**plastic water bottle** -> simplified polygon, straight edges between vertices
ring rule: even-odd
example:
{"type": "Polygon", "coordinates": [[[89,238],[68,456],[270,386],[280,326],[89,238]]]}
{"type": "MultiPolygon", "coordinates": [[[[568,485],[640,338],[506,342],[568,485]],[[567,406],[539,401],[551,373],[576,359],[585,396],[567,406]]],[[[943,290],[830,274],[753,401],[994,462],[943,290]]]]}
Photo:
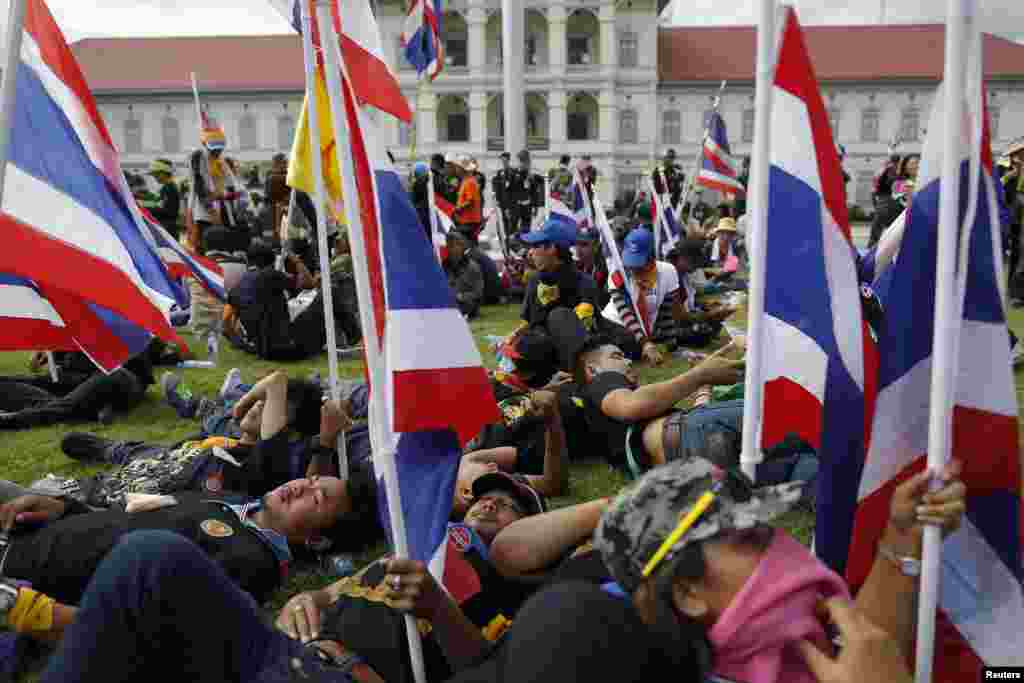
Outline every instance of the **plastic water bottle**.
{"type": "Polygon", "coordinates": [[[214,368],[216,363],[209,361],[200,361],[188,360],[177,363],[177,368],[214,368]]]}
{"type": "Polygon", "coordinates": [[[213,362],[213,366],[217,366],[219,351],[219,334],[215,331],[211,331],[208,335],[207,342],[208,360],[213,362]]]}

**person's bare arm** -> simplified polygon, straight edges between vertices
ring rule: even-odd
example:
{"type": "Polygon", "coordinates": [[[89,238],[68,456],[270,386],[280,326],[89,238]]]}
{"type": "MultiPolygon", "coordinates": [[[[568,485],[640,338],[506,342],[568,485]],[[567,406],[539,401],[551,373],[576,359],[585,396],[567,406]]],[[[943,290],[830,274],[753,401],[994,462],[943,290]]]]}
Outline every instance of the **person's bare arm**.
{"type": "Polygon", "coordinates": [[[235,405],[232,412],[235,419],[241,419],[255,403],[266,398],[266,389],[272,383],[280,381],[287,382],[287,376],[284,370],[277,370],[268,375],[255,384],[235,405]]]}
{"type": "MultiPolygon", "coordinates": [[[[943,474],[944,488],[929,494],[927,473],[922,472],[897,487],[893,494],[890,519],[879,543],[898,556],[921,557],[924,521],[933,521],[942,527],[944,534],[952,532],[959,526],[965,509],[964,497],[966,490],[962,482],[956,481],[961,469],[959,461],[952,461],[943,474]]],[[[892,561],[878,552],[868,576],[856,597],[855,603],[860,612],[872,622],[886,631],[899,643],[908,657],[913,650],[919,588],[918,578],[905,576],[892,561]]]]}
{"type": "Polygon", "coordinates": [[[743,379],[743,362],[725,360],[716,354],[694,368],[669,380],[641,386],[634,390],[622,389],[611,392],[601,401],[601,410],[607,416],[625,422],[636,422],[662,416],[679,402],[704,385],[726,385],[738,383],[743,379]]]}
{"type": "Polygon", "coordinates": [[[284,373],[276,373],[274,379],[266,385],[264,404],[261,419],[260,436],[261,440],[269,439],[275,436],[288,426],[287,377],[284,373]]]}
{"type": "Polygon", "coordinates": [[[609,500],[601,499],[517,520],[500,531],[492,543],[489,554],[492,565],[505,577],[522,577],[549,567],[560,559],[571,549],[583,542],[592,535],[609,500]]]}
{"type": "Polygon", "coordinates": [[[569,470],[565,445],[566,440],[558,405],[557,395],[550,391],[538,391],[533,394],[534,407],[544,417],[546,426],[545,439],[545,453],[542,476],[528,475],[527,479],[534,488],[545,496],[557,496],[567,491],[569,482],[569,470]]]}

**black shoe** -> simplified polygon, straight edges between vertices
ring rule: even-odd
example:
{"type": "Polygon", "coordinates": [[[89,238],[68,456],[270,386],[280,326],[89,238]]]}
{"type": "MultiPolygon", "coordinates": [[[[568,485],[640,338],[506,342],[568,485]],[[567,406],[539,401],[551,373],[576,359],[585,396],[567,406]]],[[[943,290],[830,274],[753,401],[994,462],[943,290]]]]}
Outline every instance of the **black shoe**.
{"type": "Polygon", "coordinates": [[[118,442],[88,433],[80,432],[70,432],[62,439],[61,446],[62,451],[69,457],[78,460],[91,462],[106,463],[111,462],[111,452],[118,442]]]}

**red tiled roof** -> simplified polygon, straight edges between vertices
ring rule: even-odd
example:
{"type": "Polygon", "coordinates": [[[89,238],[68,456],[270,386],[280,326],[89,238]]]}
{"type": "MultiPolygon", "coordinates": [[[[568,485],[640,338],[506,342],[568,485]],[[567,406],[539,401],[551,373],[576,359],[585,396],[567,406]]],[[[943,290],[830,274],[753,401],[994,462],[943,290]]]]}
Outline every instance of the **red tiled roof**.
{"type": "Polygon", "coordinates": [[[304,70],[301,41],[297,35],[267,35],[267,36],[83,39],[70,46],[83,69],[90,88],[95,92],[114,91],[191,91],[190,73],[196,72],[201,91],[304,90],[304,70]]]}
{"type": "MultiPolygon", "coordinates": [[[[803,27],[817,78],[822,81],[865,81],[889,79],[911,79],[940,80],[944,62],[944,25],[903,25],[863,26],[817,26],[803,27]]],[[[664,28],[659,31],[658,44],[659,80],[665,82],[720,81],[724,80],[753,81],[756,60],[756,29],[750,26],[664,28]]],[[[1024,78],[1024,45],[985,33],[983,46],[986,78],[1024,78]]]]}

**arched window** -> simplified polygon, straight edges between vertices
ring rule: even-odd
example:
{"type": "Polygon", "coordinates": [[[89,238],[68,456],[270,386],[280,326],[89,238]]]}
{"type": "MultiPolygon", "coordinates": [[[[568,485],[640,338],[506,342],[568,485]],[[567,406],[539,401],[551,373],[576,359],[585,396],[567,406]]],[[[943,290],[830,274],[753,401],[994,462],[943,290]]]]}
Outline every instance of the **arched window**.
{"type": "Polygon", "coordinates": [[[278,116],[278,148],[282,150],[287,150],[291,148],[295,134],[295,121],[291,116],[287,115],[278,116]]]}
{"type": "Polygon", "coordinates": [[[598,106],[594,97],[585,93],[581,93],[571,96],[567,108],[567,136],[569,141],[598,140],[598,106]]]}
{"type": "Polygon", "coordinates": [[[167,115],[161,122],[163,149],[166,153],[173,154],[181,152],[181,138],[180,125],[177,119],[167,115]]]}
{"type": "Polygon", "coordinates": [[[681,113],[677,110],[668,110],[663,112],[662,125],[662,142],[666,144],[680,144],[681,140],[681,113]]]}
{"type": "Polygon", "coordinates": [[[124,126],[125,154],[140,154],[142,151],[142,121],[133,117],[125,121],[124,126]]]}
{"type": "Polygon", "coordinates": [[[636,111],[631,109],[625,109],[620,112],[620,122],[619,139],[621,144],[638,144],[638,116],[636,111]]]}
{"type": "Polygon", "coordinates": [[[259,147],[258,132],[256,118],[250,113],[245,113],[239,121],[239,145],[240,149],[247,150],[257,149],[259,147]]]}

